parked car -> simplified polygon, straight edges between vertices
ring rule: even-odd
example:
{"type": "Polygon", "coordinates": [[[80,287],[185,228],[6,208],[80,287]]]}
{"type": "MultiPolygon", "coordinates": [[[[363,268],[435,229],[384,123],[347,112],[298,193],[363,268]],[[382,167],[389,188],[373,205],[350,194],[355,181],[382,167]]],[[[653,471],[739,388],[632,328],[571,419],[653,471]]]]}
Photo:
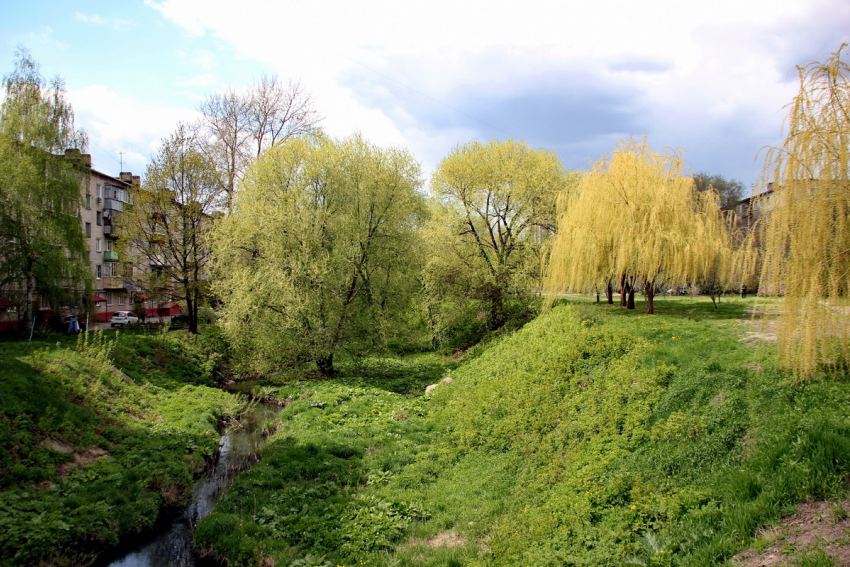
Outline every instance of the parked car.
{"type": "Polygon", "coordinates": [[[183,313],[172,316],[170,320],[172,327],[177,327],[188,326],[189,320],[187,314],[181,314],[183,313]]]}
{"type": "Polygon", "coordinates": [[[110,323],[112,327],[120,326],[130,324],[135,324],[139,322],[139,318],[131,311],[118,311],[113,314],[110,323]]]}

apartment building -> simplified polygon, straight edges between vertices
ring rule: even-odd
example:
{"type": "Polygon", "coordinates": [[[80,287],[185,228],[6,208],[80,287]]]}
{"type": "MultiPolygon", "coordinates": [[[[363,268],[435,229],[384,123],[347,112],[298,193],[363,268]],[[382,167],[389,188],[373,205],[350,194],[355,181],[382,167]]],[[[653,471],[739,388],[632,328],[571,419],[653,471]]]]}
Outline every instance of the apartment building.
{"type": "Polygon", "coordinates": [[[132,309],[135,289],[123,276],[116,244],[115,222],[124,210],[131,205],[131,186],[140,184],[140,178],[129,172],[121,172],[117,178],[92,168],[90,155],[81,154],[80,158],[90,170],[87,184],[83,182],[80,214],[83,230],[89,245],[89,257],[95,289],[93,297],[95,319],[99,321],[108,321],[115,311],[132,309]]]}

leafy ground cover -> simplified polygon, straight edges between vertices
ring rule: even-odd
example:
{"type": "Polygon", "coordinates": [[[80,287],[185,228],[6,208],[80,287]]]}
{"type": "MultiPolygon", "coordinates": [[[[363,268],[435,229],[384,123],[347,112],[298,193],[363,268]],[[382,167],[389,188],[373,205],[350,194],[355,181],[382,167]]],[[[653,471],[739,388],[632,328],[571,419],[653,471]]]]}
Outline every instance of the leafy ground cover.
{"type": "MultiPolygon", "coordinates": [[[[554,565],[720,565],[752,543],[760,527],[777,521],[802,501],[843,497],[850,471],[850,384],[845,376],[800,384],[775,369],[770,345],[752,348],[752,341],[741,341],[753,329],[746,312],[754,300],[723,300],[716,310],[708,299],[658,298],[654,317],[573,299],[483,349],[454,369],[435,359],[402,358],[385,376],[368,367],[334,380],[259,386],[263,395],[288,403],[258,465],[242,476],[198,529],[195,542],[235,565],[419,565],[554,565]],[[437,382],[443,373],[452,381],[421,397],[423,385],[437,382]]],[[[814,549],[797,558],[801,564],[829,564],[822,550],[814,549]]]]}
{"type": "Polygon", "coordinates": [[[205,469],[217,450],[219,423],[238,413],[240,405],[235,397],[211,386],[213,371],[220,361],[210,346],[216,338],[190,339],[179,333],[91,333],[78,340],[56,336],[57,342],[0,343],[0,488],[0,564],[18,565],[47,564],[85,564],[91,560],[93,551],[118,542],[119,536],[151,528],[167,507],[185,504],[197,475],[205,469]]]}

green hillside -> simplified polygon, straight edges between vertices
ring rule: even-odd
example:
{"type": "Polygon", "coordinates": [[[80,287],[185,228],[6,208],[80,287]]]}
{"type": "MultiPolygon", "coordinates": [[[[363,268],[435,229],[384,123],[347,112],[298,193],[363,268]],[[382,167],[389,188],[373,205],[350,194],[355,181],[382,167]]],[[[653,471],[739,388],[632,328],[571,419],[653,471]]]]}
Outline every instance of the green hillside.
{"type": "Polygon", "coordinates": [[[708,300],[664,299],[655,304],[659,315],[647,316],[604,305],[580,304],[557,307],[520,330],[474,352],[428,397],[413,396],[440,376],[442,362],[436,358],[399,361],[392,376],[379,376],[367,367],[336,380],[266,387],[262,394],[288,403],[259,464],[243,475],[198,530],[195,541],[232,564],[321,565],[718,565],[751,543],[758,528],[792,511],[799,500],[839,497],[845,492],[850,468],[850,387],[845,379],[798,384],[773,368],[769,342],[742,340],[753,328],[746,310],[752,301],[722,302],[716,311],[708,300]],[[393,376],[407,376],[403,387],[393,376]]]}

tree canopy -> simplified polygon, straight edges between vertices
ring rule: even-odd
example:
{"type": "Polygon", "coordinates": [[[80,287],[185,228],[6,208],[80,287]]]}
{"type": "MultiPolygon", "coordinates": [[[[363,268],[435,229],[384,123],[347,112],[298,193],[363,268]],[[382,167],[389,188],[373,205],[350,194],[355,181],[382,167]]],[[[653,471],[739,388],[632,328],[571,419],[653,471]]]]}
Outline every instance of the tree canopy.
{"type": "Polygon", "coordinates": [[[19,48],[14,72],[4,77],[5,98],[0,111],[0,278],[0,288],[7,297],[22,307],[21,328],[28,328],[37,294],[55,308],[91,289],[92,276],[88,261],[88,246],[82,232],[79,211],[81,184],[88,170],[81,162],[78,151],[62,155],[67,148],[85,149],[86,135],[75,129],[72,107],[65,98],[64,82],[58,77],[49,82],[43,78],[38,65],[24,48],[19,48]]]}
{"type": "Polygon", "coordinates": [[[230,209],[237,184],[251,160],[255,159],[266,149],[295,136],[309,134],[315,130],[322,118],[314,108],[311,96],[296,82],[282,83],[277,76],[265,76],[243,93],[231,88],[223,92],[212,94],[198,107],[202,114],[200,125],[206,153],[213,159],[224,177],[227,209],[230,209]]]}
{"type": "Polygon", "coordinates": [[[363,348],[381,346],[393,332],[393,316],[406,306],[416,288],[418,232],[424,212],[419,166],[406,151],[380,148],[357,136],[342,141],[315,135],[309,138],[294,138],[267,150],[251,165],[238,192],[233,213],[216,225],[212,238],[216,276],[215,291],[222,302],[226,333],[245,355],[248,364],[283,365],[297,361],[314,361],[323,373],[334,373],[334,356],[345,349],[355,354],[363,348]]]}
{"type": "Polygon", "coordinates": [[[549,304],[564,290],[583,292],[601,289],[619,281],[623,292],[641,285],[648,301],[647,314],[654,311],[653,297],[662,283],[692,283],[720,264],[724,274],[731,264],[731,244],[729,232],[714,192],[695,192],[693,179],[683,172],[684,164],[680,152],[656,153],[643,141],[629,140],[621,141],[615,151],[595,164],[574,190],[562,193],[558,200],[558,227],[552,247],[547,286],[549,304]]]}
{"type": "Polygon", "coordinates": [[[424,278],[435,302],[441,303],[452,297],[470,299],[480,304],[486,314],[488,327],[493,330],[503,324],[505,316],[505,304],[509,297],[540,290],[541,264],[546,242],[555,225],[555,196],[569,185],[574,176],[568,176],[555,153],[540,149],[532,149],[523,142],[494,140],[486,143],[475,141],[456,147],[439,165],[431,181],[435,201],[427,235],[430,245],[429,259],[424,278]]]}
{"type": "Polygon", "coordinates": [[[777,325],[778,349],[781,363],[801,378],[813,377],[824,364],[846,367],[850,350],[850,327],[845,306],[850,287],[850,151],[850,67],[842,58],[849,46],[844,44],[824,62],[813,62],[799,68],[799,92],[790,105],[786,137],[783,145],[768,152],[762,175],[762,187],[768,184],[773,189],[761,236],[764,248],[761,288],[767,293],[784,293],[783,313],[777,325]]]}
{"type": "Polygon", "coordinates": [[[198,308],[207,286],[209,250],[206,235],[221,204],[223,189],[220,176],[212,160],[202,152],[192,129],[185,125],[179,125],[175,133],[163,141],[161,148],[148,165],[142,186],[133,193],[133,206],[117,219],[121,254],[132,267],[132,279],[150,296],[164,298],[167,294],[186,301],[189,330],[196,334],[198,330],[198,308]]]}
{"type": "Polygon", "coordinates": [[[723,175],[700,172],[693,176],[695,188],[698,192],[713,190],[718,196],[721,209],[726,210],[732,210],[744,197],[746,190],[744,184],[735,179],[728,179],[723,175]]]}

